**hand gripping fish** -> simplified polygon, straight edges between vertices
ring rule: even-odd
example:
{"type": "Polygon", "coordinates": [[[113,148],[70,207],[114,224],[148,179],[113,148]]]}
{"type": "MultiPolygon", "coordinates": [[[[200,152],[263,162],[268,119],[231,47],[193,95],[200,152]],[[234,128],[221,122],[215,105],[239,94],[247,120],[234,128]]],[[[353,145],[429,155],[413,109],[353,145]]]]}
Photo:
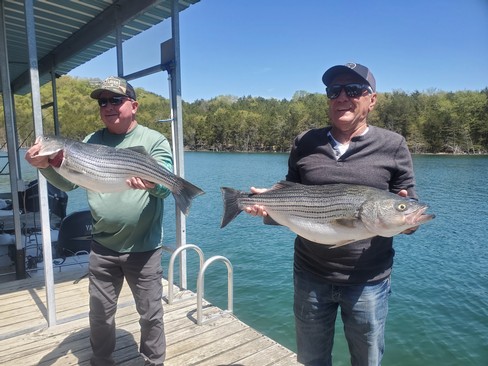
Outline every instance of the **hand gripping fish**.
{"type": "Polygon", "coordinates": [[[341,184],[319,185],[305,185],[285,181],[278,183],[269,190],[261,194],[252,194],[225,187],[221,188],[224,204],[224,212],[221,225],[222,229],[237,216],[245,207],[255,205],[262,205],[270,216],[275,222],[288,228],[300,236],[314,242],[337,247],[376,236],[391,237],[411,228],[430,221],[436,216],[423,213],[429,208],[425,204],[376,188],[358,185],[341,184]]]}
{"type": "Polygon", "coordinates": [[[131,189],[126,181],[132,177],[139,177],[148,181],[159,184],[167,188],[172,192],[177,206],[184,214],[188,214],[192,199],[204,193],[204,191],[168,170],[164,168],[141,147],[127,148],[116,148],[102,145],[79,142],[74,140],[53,136],[40,136],[36,140],[41,146],[38,156],[49,156],[51,166],[62,176],[73,183],[91,191],[101,193],[118,192],[131,189]]]}

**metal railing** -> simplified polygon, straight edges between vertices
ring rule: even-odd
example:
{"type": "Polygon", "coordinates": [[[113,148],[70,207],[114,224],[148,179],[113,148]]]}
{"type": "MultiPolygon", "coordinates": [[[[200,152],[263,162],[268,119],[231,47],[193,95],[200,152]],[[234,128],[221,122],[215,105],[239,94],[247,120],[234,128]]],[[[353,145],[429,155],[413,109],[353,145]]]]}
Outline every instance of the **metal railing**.
{"type": "MultiPolygon", "coordinates": [[[[168,293],[166,299],[165,299],[168,304],[171,305],[174,303],[174,263],[179,254],[189,249],[195,250],[199,256],[200,263],[199,270],[203,267],[204,261],[204,255],[202,250],[197,246],[193,244],[187,244],[182,246],[175,250],[172,254],[169,262],[168,275],[168,293]]],[[[190,297],[183,297],[183,296],[178,299],[179,302],[185,300],[190,297]]]]}
{"type": "MultiPolygon", "coordinates": [[[[228,272],[228,307],[226,312],[231,313],[233,312],[233,268],[231,263],[226,257],[220,256],[215,256],[208,259],[200,270],[198,277],[197,284],[197,325],[203,325],[203,306],[204,284],[204,275],[207,268],[213,263],[217,261],[222,261],[226,264],[228,272]]],[[[216,317],[213,315],[212,319],[216,317]]],[[[210,318],[206,320],[210,320],[210,318]]]]}
{"type": "Polygon", "coordinates": [[[170,306],[176,302],[187,300],[193,297],[193,295],[187,296],[181,296],[179,299],[175,300],[174,287],[174,264],[177,257],[182,253],[189,249],[195,250],[199,256],[199,269],[197,281],[197,324],[201,326],[204,322],[203,317],[204,276],[205,272],[210,265],[218,261],[224,262],[227,268],[228,276],[228,305],[226,310],[205,320],[205,321],[213,319],[226,313],[233,313],[233,267],[230,261],[226,257],[220,256],[214,256],[205,261],[203,251],[197,246],[193,244],[187,244],[180,247],[173,252],[170,259],[168,267],[168,292],[166,297],[162,297],[170,306]]]}

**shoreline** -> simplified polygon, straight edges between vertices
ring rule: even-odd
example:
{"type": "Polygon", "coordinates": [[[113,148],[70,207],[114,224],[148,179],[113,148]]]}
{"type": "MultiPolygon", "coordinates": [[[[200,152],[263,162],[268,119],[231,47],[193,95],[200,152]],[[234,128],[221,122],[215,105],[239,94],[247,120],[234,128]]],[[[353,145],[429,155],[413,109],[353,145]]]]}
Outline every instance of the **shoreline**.
{"type": "MultiPolygon", "coordinates": [[[[283,154],[288,154],[290,151],[264,151],[254,150],[250,151],[232,150],[224,150],[204,149],[200,149],[196,150],[196,149],[185,148],[184,152],[207,152],[216,153],[249,153],[247,154],[256,153],[283,154]]],[[[411,152],[412,155],[442,156],[488,156],[488,152],[476,153],[459,153],[439,152],[435,152],[431,153],[427,152],[411,152]]],[[[5,148],[1,148],[0,153],[8,154],[8,150],[5,148]]],[[[28,147],[21,147],[17,150],[26,150],[28,147]]]]}

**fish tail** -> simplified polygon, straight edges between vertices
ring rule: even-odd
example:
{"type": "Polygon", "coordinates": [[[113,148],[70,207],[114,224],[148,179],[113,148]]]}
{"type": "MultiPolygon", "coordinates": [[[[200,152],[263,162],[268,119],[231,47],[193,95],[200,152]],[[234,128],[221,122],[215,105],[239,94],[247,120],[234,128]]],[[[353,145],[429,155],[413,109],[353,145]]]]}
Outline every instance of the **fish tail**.
{"type": "Polygon", "coordinates": [[[221,228],[225,227],[229,223],[236,217],[239,215],[242,210],[239,208],[238,199],[241,192],[232,188],[225,187],[221,187],[222,194],[224,206],[224,211],[221,223],[221,228]]]}
{"type": "Polygon", "coordinates": [[[203,190],[182,178],[178,177],[178,183],[179,189],[172,192],[175,200],[176,206],[186,215],[188,214],[191,206],[192,200],[196,197],[205,193],[203,190]]]}

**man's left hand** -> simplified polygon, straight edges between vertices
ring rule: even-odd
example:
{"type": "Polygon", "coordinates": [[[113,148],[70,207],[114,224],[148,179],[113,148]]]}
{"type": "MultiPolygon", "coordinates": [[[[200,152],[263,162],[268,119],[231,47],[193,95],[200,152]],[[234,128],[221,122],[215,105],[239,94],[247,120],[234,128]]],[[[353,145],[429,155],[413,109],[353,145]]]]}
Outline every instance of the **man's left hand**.
{"type": "Polygon", "coordinates": [[[139,177],[132,177],[126,181],[129,186],[133,189],[142,189],[146,190],[151,189],[155,187],[155,183],[150,182],[139,177]]]}

